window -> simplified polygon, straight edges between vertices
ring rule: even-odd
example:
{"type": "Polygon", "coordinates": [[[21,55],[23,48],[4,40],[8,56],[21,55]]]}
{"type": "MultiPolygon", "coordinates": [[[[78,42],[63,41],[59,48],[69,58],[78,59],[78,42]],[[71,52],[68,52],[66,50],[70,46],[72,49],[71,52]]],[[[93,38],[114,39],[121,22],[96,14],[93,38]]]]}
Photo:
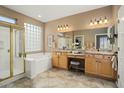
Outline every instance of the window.
{"type": "Polygon", "coordinates": [[[25,41],[26,45],[25,43],[26,47],[26,52],[39,51],[43,50],[42,49],[42,44],[43,46],[42,42],[43,44],[42,39],[43,41],[42,37],[43,33],[41,32],[43,32],[41,28],[41,27],[34,25],[26,23],[24,23],[25,31],[25,35],[26,39],[25,37],[26,43],[25,41]]]}
{"type": "Polygon", "coordinates": [[[99,49],[107,49],[109,45],[108,39],[107,35],[96,35],[96,48],[99,49]]]}
{"type": "Polygon", "coordinates": [[[6,17],[2,16],[0,16],[0,21],[8,22],[9,23],[16,24],[16,19],[6,17]]]}

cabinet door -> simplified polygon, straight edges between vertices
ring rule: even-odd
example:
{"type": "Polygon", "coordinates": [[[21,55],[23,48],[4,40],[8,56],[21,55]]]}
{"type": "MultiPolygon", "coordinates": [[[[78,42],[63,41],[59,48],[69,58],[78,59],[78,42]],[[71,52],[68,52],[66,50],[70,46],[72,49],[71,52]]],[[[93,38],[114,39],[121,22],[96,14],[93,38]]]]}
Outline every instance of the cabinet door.
{"type": "Polygon", "coordinates": [[[100,64],[102,65],[99,65],[99,69],[98,70],[100,71],[99,74],[106,77],[111,78],[113,78],[113,73],[112,64],[110,60],[102,60],[100,64]]]}
{"type": "Polygon", "coordinates": [[[86,57],[85,60],[85,72],[87,73],[96,74],[97,72],[97,65],[94,57],[88,56],[90,57],[86,57]]]}
{"type": "Polygon", "coordinates": [[[60,55],[59,56],[59,67],[64,69],[68,69],[68,63],[66,54],[62,54],[60,55]]]}
{"type": "Polygon", "coordinates": [[[58,67],[59,63],[58,65],[59,60],[58,59],[58,55],[57,54],[53,54],[52,57],[52,64],[54,67],[58,67]]]}

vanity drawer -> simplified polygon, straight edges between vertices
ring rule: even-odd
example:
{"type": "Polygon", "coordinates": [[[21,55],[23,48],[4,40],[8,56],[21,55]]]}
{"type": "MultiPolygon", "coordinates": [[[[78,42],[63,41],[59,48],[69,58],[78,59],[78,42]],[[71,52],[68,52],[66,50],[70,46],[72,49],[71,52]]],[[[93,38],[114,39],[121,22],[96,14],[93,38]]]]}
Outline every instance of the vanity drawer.
{"type": "Polygon", "coordinates": [[[86,54],[85,57],[93,57],[95,55],[91,54],[86,54]]]}
{"type": "Polygon", "coordinates": [[[67,53],[65,52],[61,52],[61,55],[67,55],[67,53]]]}

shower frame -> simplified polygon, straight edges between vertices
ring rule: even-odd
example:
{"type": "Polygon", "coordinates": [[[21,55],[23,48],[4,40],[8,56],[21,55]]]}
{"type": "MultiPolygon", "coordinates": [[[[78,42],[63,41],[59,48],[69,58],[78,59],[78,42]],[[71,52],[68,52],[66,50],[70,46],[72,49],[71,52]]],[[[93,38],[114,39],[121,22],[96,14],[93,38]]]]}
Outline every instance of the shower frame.
{"type": "MultiPolygon", "coordinates": [[[[14,55],[13,51],[14,49],[13,44],[14,40],[13,42],[13,37],[14,29],[16,29],[20,31],[22,31],[23,36],[22,37],[23,47],[23,51],[22,55],[25,59],[26,55],[25,50],[25,31],[24,27],[18,25],[5,22],[1,21],[0,22],[0,26],[6,27],[10,28],[10,76],[1,80],[0,81],[0,82],[6,80],[6,79],[10,79],[10,78],[14,77],[14,72],[13,74],[14,69],[13,64],[14,66],[14,55]]],[[[25,61],[23,58],[24,66],[23,72],[24,71],[23,73],[16,74],[18,75],[26,73],[25,72],[25,61]]],[[[16,76],[16,75],[15,74],[15,76],[16,76]]]]}

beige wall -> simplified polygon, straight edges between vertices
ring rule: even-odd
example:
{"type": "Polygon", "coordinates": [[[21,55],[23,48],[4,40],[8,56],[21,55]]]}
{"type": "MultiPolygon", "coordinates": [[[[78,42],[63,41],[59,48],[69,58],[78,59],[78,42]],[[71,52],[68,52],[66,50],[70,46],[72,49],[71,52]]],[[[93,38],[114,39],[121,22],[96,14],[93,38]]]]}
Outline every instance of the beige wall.
{"type": "Polygon", "coordinates": [[[114,5],[113,7],[112,5],[112,9],[113,19],[116,24],[118,20],[118,18],[117,20],[118,16],[118,11],[121,5],[114,5]]]}
{"type": "Polygon", "coordinates": [[[74,15],[59,19],[54,21],[48,22],[45,24],[45,33],[46,31],[45,36],[45,41],[46,39],[45,44],[45,49],[46,51],[50,51],[51,49],[47,47],[47,39],[48,35],[54,35],[55,39],[55,43],[57,40],[57,33],[58,33],[57,29],[57,25],[66,24],[70,25],[71,29],[69,30],[74,31],[88,29],[98,28],[105,27],[106,27],[113,24],[114,20],[113,22],[113,14],[112,10],[113,8],[112,6],[108,6],[106,7],[105,7],[94,10],[83,13],[78,14],[74,15]],[[108,20],[108,24],[103,25],[91,26],[89,24],[91,19],[103,17],[105,17],[106,15],[109,21],[108,20]]]}

